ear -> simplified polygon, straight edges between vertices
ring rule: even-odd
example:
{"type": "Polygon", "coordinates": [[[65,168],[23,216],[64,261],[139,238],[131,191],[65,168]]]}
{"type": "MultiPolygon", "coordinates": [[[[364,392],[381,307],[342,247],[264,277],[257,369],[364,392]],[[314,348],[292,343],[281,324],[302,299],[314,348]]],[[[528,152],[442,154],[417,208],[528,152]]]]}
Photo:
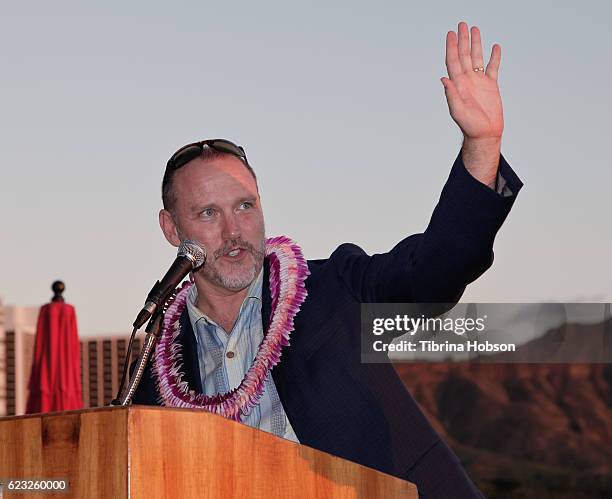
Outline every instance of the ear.
{"type": "Polygon", "coordinates": [[[178,229],[174,220],[171,213],[167,209],[162,209],[159,213],[159,223],[165,237],[170,244],[176,247],[180,246],[181,240],[178,233],[178,229]]]}

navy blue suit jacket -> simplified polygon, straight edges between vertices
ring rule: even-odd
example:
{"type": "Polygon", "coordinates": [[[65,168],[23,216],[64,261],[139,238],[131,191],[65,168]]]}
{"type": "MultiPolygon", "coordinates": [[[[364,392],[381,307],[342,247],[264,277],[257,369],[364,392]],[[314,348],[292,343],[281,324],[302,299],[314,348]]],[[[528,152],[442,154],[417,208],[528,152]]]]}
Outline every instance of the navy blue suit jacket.
{"type": "MultiPolygon", "coordinates": [[[[289,346],[283,349],[281,361],[271,372],[287,417],[301,443],[416,483],[422,498],[465,498],[482,497],[463,469],[456,456],[436,433],[403,384],[390,364],[361,364],[360,303],[365,302],[457,302],[467,285],[483,273],[492,263],[494,237],[507,215],[522,184],[502,157],[499,169],[513,195],[504,197],[472,178],[458,156],[425,233],[408,236],[387,253],[370,256],[353,244],[340,245],[328,259],[307,261],[311,274],[306,281],[308,296],[297,315],[289,346]]],[[[182,344],[185,378],[192,390],[202,393],[195,338],[186,309],[181,318],[182,331],[177,340],[182,344]]],[[[133,400],[134,404],[159,404],[159,396],[149,367],[133,400]]],[[[267,261],[264,265],[262,316],[266,331],[271,308],[267,261]]]]}

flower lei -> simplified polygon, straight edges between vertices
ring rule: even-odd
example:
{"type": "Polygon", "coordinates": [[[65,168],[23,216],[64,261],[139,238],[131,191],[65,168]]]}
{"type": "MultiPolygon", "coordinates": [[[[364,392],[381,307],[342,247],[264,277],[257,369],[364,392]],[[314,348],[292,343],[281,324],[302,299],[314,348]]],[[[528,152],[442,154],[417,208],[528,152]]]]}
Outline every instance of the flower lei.
{"type": "Polygon", "coordinates": [[[264,383],[270,371],[280,360],[282,346],[289,346],[289,336],[294,327],[293,319],[308,294],[303,283],[310,273],[300,248],[295,242],[284,236],[266,239],[265,253],[270,263],[270,287],[272,302],[272,311],[268,331],[260,345],[253,363],[238,387],[226,393],[209,396],[188,389],[188,384],[183,379],[181,345],[175,341],[180,333],[180,318],[185,306],[191,282],[186,282],[168,305],[164,320],[161,337],[156,346],[153,367],[156,374],[158,391],[163,405],[177,407],[204,409],[239,422],[258,402],[264,391],[264,383]]]}

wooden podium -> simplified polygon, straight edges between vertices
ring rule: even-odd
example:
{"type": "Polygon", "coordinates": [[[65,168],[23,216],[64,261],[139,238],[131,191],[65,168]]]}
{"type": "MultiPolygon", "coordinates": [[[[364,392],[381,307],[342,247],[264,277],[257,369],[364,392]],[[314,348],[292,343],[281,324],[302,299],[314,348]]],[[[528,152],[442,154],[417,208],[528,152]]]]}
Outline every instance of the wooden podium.
{"type": "Polygon", "coordinates": [[[108,407],[96,409],[0,418],[0,479],[69,479],[69,493],[12,493],[4,488],[4,497],[113,498],[280,498],[417,498],[416,487],[411,483],[224,418],[198,410],[136,406],[126,407],[108,407]]]}

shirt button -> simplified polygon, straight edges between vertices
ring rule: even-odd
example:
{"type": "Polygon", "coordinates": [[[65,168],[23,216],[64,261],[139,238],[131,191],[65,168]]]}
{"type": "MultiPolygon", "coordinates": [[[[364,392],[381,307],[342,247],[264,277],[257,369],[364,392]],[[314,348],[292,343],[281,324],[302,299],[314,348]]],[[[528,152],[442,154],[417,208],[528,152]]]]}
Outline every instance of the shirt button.
{"type": "Polygon", "coordinates": [[[226,353],[226,357],[231,359],[232,358],[233,358],[235,354],[233,353],[235,352],[229,351],[226,353]]]}

